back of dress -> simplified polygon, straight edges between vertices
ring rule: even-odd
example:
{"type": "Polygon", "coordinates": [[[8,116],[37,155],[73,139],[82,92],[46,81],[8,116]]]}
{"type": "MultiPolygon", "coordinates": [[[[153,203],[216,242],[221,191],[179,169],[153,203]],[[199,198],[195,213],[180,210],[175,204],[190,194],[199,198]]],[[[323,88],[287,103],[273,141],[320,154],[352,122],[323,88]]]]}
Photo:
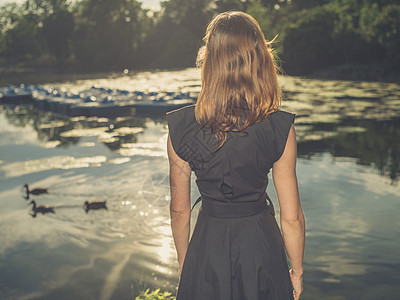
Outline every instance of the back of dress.
{"type": "Polygon", "coordinates": [[[246,129],[247,134],[230,131],[223,146],[217,150],[218,141],[210,131],[201,129],[195,120],[195,105],[190,105],[166,114],[172,146],[179,157],[189,163],[197,178],[196,180],[203,202],[188,246],[183,265],[176,300],[183,300],[274,300],[293,299],[293,288],[290,280],[283,240],[274,216],[273,205],[267,200],[266,189],[268,181],[267,173],[283,153],[290,128],[295,115],[281,111],[271,114],[261,122],[254,124],[246,129]]]}
{"type": "Polygon", "coordinates": [[[294,119],[294,114],[281,111],[270,114],[267,118],[246,128],[247,134],[232,131],[228,132],[226,141],[222,147],[216,151],[219,143],[210,130],[202,130],[197,123],[195,117],[195,105],[189,105],[166,114],[172,145],[175,151],[180,158],[188,162],[197,177],[196,182],[203,198],[226,202],[247,202],[257,200],[260,195],[265,193],[268,183],[267,175],[275,162],[279,159],[284,150],[289,131],[294,119]]]}

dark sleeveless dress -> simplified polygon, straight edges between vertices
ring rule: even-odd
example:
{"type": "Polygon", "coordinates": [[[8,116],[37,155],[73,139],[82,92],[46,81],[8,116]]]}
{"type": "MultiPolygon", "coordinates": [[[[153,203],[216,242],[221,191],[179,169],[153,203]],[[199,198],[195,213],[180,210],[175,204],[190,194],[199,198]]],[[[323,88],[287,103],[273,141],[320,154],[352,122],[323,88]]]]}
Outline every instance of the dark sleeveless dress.
{"type": "Polygon", "coordinates": [[[281,233],[275,219],[274,208],[266,192],[268,181],[267,175],[275,162],[280,158],[284,150],[289,131],[295,116],[289,112],[280,111],[270,114],[266,119],[247,128],[247,134],[229,131],[225,144],[217,151],[218,141],[210,131],[201,129],[195,119],[195,105],[189,105],[166,114],[172,146],[179,157],[188,162],[197,177],[196,181],[201,197],[201,206],[184,261],[176,300],[280,300],[293,299],[293,290],[288,270],[287,260],[281,233]]]}

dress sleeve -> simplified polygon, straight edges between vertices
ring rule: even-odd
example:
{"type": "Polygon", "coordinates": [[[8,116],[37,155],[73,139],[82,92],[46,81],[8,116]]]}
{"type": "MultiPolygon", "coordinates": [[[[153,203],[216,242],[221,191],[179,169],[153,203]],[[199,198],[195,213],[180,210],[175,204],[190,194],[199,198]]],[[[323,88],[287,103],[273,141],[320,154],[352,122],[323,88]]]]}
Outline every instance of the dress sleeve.
{"type": "Polygon", "coordinates": [[[171,140],[172,146],[176,154],[183,160],[187,161],[182,152],[182,148],[181,146],[183,141],[185,125],[186,118],[185,115],[185,110],[181,109],[177,109],[166,114],[166,118],[168,126],[170,138],[171,140]]]}
{"type": "Polygon", "coordinates": [[[272,124],[274,133],[274,149],[274,162],[278,161],[282,155],[284,151],[288,137],[290,129],[295,119],[295,114],[283,111],[279,111],[275,113],[272,119],[273,120],[272,124]]]}

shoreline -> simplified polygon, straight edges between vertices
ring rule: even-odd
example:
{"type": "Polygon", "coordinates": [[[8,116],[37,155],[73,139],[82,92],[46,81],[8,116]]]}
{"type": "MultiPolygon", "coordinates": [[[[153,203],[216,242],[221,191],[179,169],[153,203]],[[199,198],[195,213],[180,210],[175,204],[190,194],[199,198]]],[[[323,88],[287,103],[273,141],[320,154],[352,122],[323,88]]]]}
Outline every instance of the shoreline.
{"type": "MultiPolygon", "coordinates": [[[[145,68],[131,69],[127,68],[128,73],[124,73],[124,70],[87,70],[83,71],[78,69],[68,68],[62,71],[57,68],[46,67],[42,68],[34,67],[18,67],[0,66],[0,88],[7,85],[28,84],[39,84],[57,82],[68,80],[75,80],[94,79],[112,75],[119,76],[128,76],[140,72],[152,72],[175,71],[193,67],[195,66],[189,66],[182,68],[145,68]],[[22,82],[20,77],[31,80],[31,82],[22,82]]],[[[388,83],[393,83],[400,84],[400,69],[394,65],[382,64],[367,65],[345,64],[316,71],[310,74],[292,74],[285,72],[280,76],[292,76],[307,79],[336,80],[373,82],[388,83]]]]}
{"type": "Polygon", "coordinates": [[[382,64],[375,64],[371,65],[363,64],[358,65],[356,64],[344,64],[316,71],[309,75],[299,75],[309,79],[316,79],[337,80],[360,81],[369,82],[392,83],[400,84],[400,68],[394,65],[382,64]]]}

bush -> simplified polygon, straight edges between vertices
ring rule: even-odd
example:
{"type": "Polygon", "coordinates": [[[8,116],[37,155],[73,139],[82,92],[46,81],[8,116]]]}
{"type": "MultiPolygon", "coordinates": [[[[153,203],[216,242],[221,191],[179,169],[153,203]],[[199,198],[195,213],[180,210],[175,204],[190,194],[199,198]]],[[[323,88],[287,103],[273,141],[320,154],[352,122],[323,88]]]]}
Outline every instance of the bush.
{"type": "Polygon", "coordinates": [[[397,62],[400,62],[400,5],[386,5],[382,10],[375,20],[373,24],[373,31],[374,31],[378,41],[387,51],[387,57],[397,62]]]}
{"type": "Polygon", "coordinates": [[[334,45],[332,35],[335,23],[338,18],[337,14],[334,10],[323,7],[317,7],[312,9],[296,23],[287,27],[284,33],[283,48],[283,60],[285,64],[285,69],[289,72],[296,74],[308,74],[313,71],[327,67],[336,63],[338,58],[335,55],[334,45]]]}

